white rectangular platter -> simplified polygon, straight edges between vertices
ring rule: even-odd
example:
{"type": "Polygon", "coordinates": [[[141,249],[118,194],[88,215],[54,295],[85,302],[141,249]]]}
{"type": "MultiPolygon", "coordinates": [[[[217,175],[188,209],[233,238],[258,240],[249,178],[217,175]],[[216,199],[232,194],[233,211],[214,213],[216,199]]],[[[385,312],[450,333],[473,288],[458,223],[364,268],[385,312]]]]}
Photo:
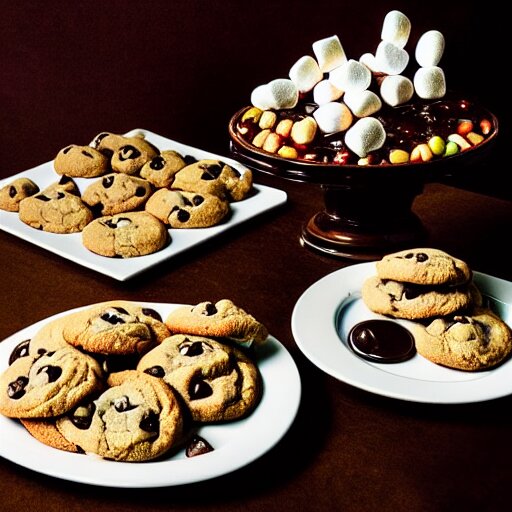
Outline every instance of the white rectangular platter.
{"type": "MultiPolygon", "coordinates": [[[[17,213],[0,210],[0,228],[35,245],[52,252],[85,267],[92,269],[120,281],[125,281],[150,268],[224,232],[256,216],[285,203],[288,197],[284,191],[255,183],[253,194],[245,200],[231,203],[232,214],[227,222],[209,228],[191,229],[170,229],[171,243],[163,249],[153,254],[126,259],[110,258],[94,254],[84,247],[81,240],[81,233],[65,234],[57,234],[41,231],[30,227],[19,220],[17,213]]],[[[144,129],[134,129],[125,135],[143,134],[145,138],[161,150],[172,149],[184,156],[191,156],[197,159],[219,159],[232,166],[242,173],[247,171],[246,167],[232,159],[179,143],[144,129]]],[[[34,181],[41,190],[60,179],[53,167],[53,161],[49,161],[29,170],[24,171],[0,181],[0,189],[18,177],[27,177],[34,181]]],[[[74,178],[81,192],[91,183],[91,179],[74,178]]]]}

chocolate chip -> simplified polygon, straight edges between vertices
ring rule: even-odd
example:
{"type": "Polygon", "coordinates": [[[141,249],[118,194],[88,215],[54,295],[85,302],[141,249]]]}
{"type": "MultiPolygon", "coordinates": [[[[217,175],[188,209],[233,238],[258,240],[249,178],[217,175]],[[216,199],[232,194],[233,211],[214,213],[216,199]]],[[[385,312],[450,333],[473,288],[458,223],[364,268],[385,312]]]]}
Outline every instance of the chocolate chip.
{"type": "Polygon", "coordinates": [[[113,307],[118,313],[122,314],[129,315],[129,313],[125,308],[119,307],[113,307]]]}
{"type": "Polygon", "coordinates": [[[190,214],[188,211],[181,209],[179,209],[177,215],[177,219],[181,222],[187,222],[190,218],[190,214]]]}
{"type": "Polygon", "coordinates": [[[146,194],[146,188],[140,186],[136,188],[135,195],[135,196],[140,197],[144,197],[146,194]]]}
{"type": "Polygon", "coordinates": [[[109,135],[109,133],[107,132],[103,132],[99,134],[98,134],[94,141],[93,142],[94,147],[97,147],[103,139],[109,135]]]}
{"type": "Polygon", "coordinates": [[[195,163],[198,161],[197,158],[191,155],[185,155],[183,158],[183,159],[187,166],[188,165],[195,163]]]}
{"type": "Polygon", "coordinates": [[[102,179],[102,186],[105,188],[110,188],[112,185],[114,181],[114,176],[107,176],[102,179]]]}
{"type": "Polygon", "coordinates": [[[207,302],[203,311],[202,312],[203,315],[207,316],[211,316],[217,313],[218,312],[215,305],[211,302],[207,302]]]}
{"type": "Polygon", "coordinates": [[[157,365],[146,369],[145,368],[144,373],[148,373],[147,374],[155,377],[162,378],[165,376],[165,372],[163,368],[163,367],[157,365]]]}
{"type": "Polygon", "coordinates": [[[94,158],[92,154],[90,152],[83,150],[81,151],[82,155],[83,155],[87,157],[92,159],[94,158]]]}
{"type": "Polygon", "coordinates": [[[96,408],[94,404],[91,403],[84,406],[80,406],[75,409],[74,413],[70,416],[70,420],[76,428],[81,430],[85,430],[89,428],[91,424],[94,413],[96,408]]]}
{"type": "Polygon", "coordinates": [[[162,156],[155,156],[151,161],[149,165],[150,168],[154,170],[159,170],[163,169],[165,165],[165,161],[162,156]]]}
{"type": "Polygon", "coordinates": [[[47,365],[40,368],[37,373],[39,374],[42,373],[46,373],[48,377],[48,382],[54,382],[58,380],[62,373],[62,368],[57,366],[49,365],[47,365]]]}
{"type": "Polygon", "coordinates": [[[197,341],[192,343],[188,342],[182,343],[179,348],[180,354],[188,357],[192,357],[197,356],[203,354],[204,350],[203,347],[203,342],[197,341]]]}
{"type": "Polygon", "coordinates": [[[17,191],[15,187],[11,185],[9,188],[9,196],[12,198],[16,196],[17,192],[17,191]]]}
{"type": "Polygon", "coordinates": [[[222,171],[223,165],[221,164],[203,164],[199,166],[204,171],[200,178],[203,180],[212,180],[217,179],[220,175],[222,171]]]}
{"type": "Polygon", "coordinates": [[[428,260],[429,258],[427,254],[423,253],[418,253],[416,256],[417,263],[418,262],[424,262],[428,260]]]}
{"type": "Polygon", "coordinates": [[[62,192],[58,192],[57,194],[57,198],[58,200],[64,198],[65,196],[66,195],[62,192]]]}
{"type": "Polygon", "coordinates": [[[212,395],[213,391],[211,387],[208,383],[203,380],[197,380],[191,382],[188,393],[191,400],[202,399],[212,395]]]}
{"type": "Polygon", "coordinates": [[[58,184],[63,185],[68,183],[72,181],[72,179],[68,176],[64,175],[63,174],[58,182],[58,184]]]}
{"type": "Polygon", "coordinates": [[[192,457],[204,454],[213,451],[214,449],[205,439],[195,434],[186,448],[186,457],[192,457]]]}
{"type": "Polygon", "coordinates": [[[138,149],[131,145],[127,145],[122,147],[119,149],[119,159],[122,161],[133,159],[135,159],[141,156],[141,152],[138,149]]]}
{"type": "Polygon", "coordinates": [[[70,145],[63,149],[63,154],[67,154],[73,147],[73,145],[70,145]]]}
{"type": "Polygon", "coordinates": [[[127,396],[123,396],[116,399],[113,404],[116,411],[119,412],[125,412],[136,408],[138,406],[130,404],[129,398],[127,396]]]}
{"type": "Polygon", "coordinates": [[[37,199],[46,202],[50,201],[52,199],[47,196],[43,194],[40,194],[34,197],[37,199]]]}
{"type": "Polygon", "coordinates": [[[152,411],[146,418],[142,419],[139,425],[141,429],[146,432],[158,434],[160,425],[159,418],[157,414],[152,411]]]}
{"type": "Polygon", "coordinates": [[[162,321],[162,317],[161,316],[158,312],[151,308],[143,308],[142,311],[143,314],[159,321],[162,321]]]}
{"type": "Polygon", "coordinates": [[[27,386],[29,379],[24,376],[20,376],[15,380],[8,384],[7,391],[8,397],[15,400],[20,399],[25,393],[25,387],[27,386]]]}
{"type": "Polygon", "coordinates": [[[29,349],[30,339],[29,339],[19,342],[11,353],[8,362],[9,366],[10,365],[16,360],[22,357],[28,356],[29,354],[29,349]]]}
{"type": "Polygon", "coordinates": [[[182,197],[184,205],[189,206],[193,206],[192,202],[187,198],[184,196],[182,197]]]}
{"type": "Polygon", "coordinates": [[[203,203],[204,199],[204,197],[200,195],[195,195],[192,200],[194,205],[197,206],[198,206],[203,203]]]}
{"type": "Polygon", "coordinates": [[[100,318],[105,321],[113,325],[126,323],[124,320],[115,314],[110,312],[105,312],[100,318]]]}

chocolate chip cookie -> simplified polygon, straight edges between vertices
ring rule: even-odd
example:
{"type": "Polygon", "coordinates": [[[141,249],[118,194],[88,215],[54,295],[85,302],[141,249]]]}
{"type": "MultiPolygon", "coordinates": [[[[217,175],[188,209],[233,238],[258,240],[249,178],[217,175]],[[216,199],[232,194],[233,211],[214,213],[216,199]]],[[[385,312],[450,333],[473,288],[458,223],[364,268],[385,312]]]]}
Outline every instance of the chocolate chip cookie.
{"type": "Polygon", "coordinates": [[[154,459],[167,452],[181,441],[183,430],[183,414],[180,404],[173,391],[163,380],[134,370],[129,370],[110,375],[107,388],[98,398],[82,405],[56,422],[57,428],[66,439],[87,453],[94,453],[104,458],[119,461],[141,462],[154,459]]]}
{"type": "Polygon", "coordinates": [[[90,251],[103,256],[128,258],[146,255],[156,252],[164,247],[170,240],[170,236],[164,224],[158,219],[149,213],[142,211],[137,212],[126,212],[111,216],[105,216],[94,220],[83,230],[82,237],[83,245],[90,251]]]}
{"type": "Polygon", "coordinates": [[[0,189],[0,209],[12,212],[19,212],[19,204],[22,200],[39,192],[39,188],[37,184],[28,178],[17,178],[0,189]]]}
{"type": "Polygon", "coordinates": [[[236,305],[230,299],[223,299],[215,303],[206,301],[193,306],[181,306],[171,312],[165,320],[167,326],[172,333],[186,333],[210,337],[222,337],[243,345],[264,343],[268,336],[268,330],[264,325],[243,309],[236,305]]]}
{"type": "Polygon", "coordinates": [[[178,392],[189,410],[193,420],[200,422],[217,422],[238,419],[246,416],[252,412],[260,400],[262,389],[261,375],[255,363],[238,348],[204,337],[178,334],[168,338],[141,358],[136,369],[162,379],[178,392]]]}
{"type": "Polygon", "coordinates": [[[230,210],[229,202],[214,195],[205,193],[178,191],[180,190],[159,189],[150,197],[145,206],[146,210],[166,224],[173,228],[206,228],[219,224],[228,214],[230,210]]]}
{"type": "Polygon", "coordinates": [[[101,369],[95,359],[70,346],[66,346],[37,356],[28,356],[16,358],[0,377],[0,412],[6,416],[17,418],[41,418],[54,417],[65,413],[89,395],[102,388],[103,382],[101,369]]]}
{"type": "Polygon", "coordinates": [[[435,319],[431,322],[425,325],[416,322],[412,324],[411,329],[415,338],[417,352],[424,357],[437,364],[452,368],[469,371],[485,370],[494,367],[506,359],[512,351],[512,333],[510,327],[489,309],[483,308],[476,308],[469,313],[461,315],[453,315],[435,319]]]}
{"type": "Polygon", "coordinates": [[[173,188],[191,192],[207,193],[215,195],[229,201],[239,201],[247,197],[252,188],[252,172],[248,169],[241,173],[233,167],[219,160],[211,159],[203,159],[186,166],[176,173],[173,183],[173,188]]]}
{"type": "Polygon", "coordinates": [[[173,150],[163,150],[160,154],[151,159],[149,162],[145,163],[141,169],[140,174],[141,177],[147,180],[156,188],[167,188],[171,187],[176,173],[187,165],[181,154],[173,150]]]}
{"type": "Polygon", "coordinates": [[[60,150],[54,160],[54,169],[57,174],[72,177],[88,178],[97,177],[109,172],[110,168],[109,159],[99,151],[89,146],[76,145],[72,144],[60,150]]]}
{"type": "Polygon", "coordinates": [[[67,192],[56,191],[48,193],[33,195],[22,200],[19,204],[19,217],[22,222],[34,228],[49,232],[63,234],[81,232],[93,219],[93,213],[80,197],[67,192]]]}

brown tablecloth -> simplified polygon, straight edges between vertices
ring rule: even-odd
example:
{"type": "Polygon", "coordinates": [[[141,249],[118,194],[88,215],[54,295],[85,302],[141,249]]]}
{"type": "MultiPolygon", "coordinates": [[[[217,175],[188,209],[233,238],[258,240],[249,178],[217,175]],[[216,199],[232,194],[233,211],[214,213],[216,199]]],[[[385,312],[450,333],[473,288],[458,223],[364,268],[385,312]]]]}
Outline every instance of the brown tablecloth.
{"type": "MultiPolygon", "coordinates": [[[[502,511],[509,505],[508,486],[511,476],[510,415],[511,397],[462,405],[433,405],[395,400],[360,390],[323,373],[301,353],[292,335],[290,321],[293,309],[304,290],[323,276],[355,262],[331,258],[304,248],[298,243],[302,225],[324,205],[319,187],[256,173],[255,181],[287,191],[288,203],[125,282],[117,281],[0,231],[0,274],[1,280],[0,339],[53,314],[90,303],[117,298],[158,302],[193,303],[227,297],[249,309],[289,351],[300,370],[303,389],[299,414],[286,436],[269,452],[239,471],[208,481],[183,486],[152,489],[115,489],[85,485],[45,476],[0,458],[0,510],[88,510],[103,511],[162,510],[384,510],[433,511],[457,509],[502,511]]],[[[0,179],[52,159],[59,149],[70,143],[86,144],[102,130],[120,133],[136,128],[145,128],[175,140],[221,154],[228,155],[227,122],[236,109],[246,104],[253,87],[286,73],[293,62],[309,52],[312,41],[338,33],[349,54],[358,55],[378,45],[382,20],[389,8],[377,2],[351,6],[332,2],[217,2],[49,2],[37,4],[22,1],[3,6],[0,18],[0,103],[2,110],[0,179]]],[[[509,247],[512,207],[506,181],[508,125],[505,118],[496,151],[453,184],[429,183],[414,202],[414,210],[428,230],[428,243],[466,260],[473,269],[512,281],[509,247]]],[[[416,35],[434,27],[446,34],[447,48],[443,63],[450,84],[478,95],[499,116],[506,92],[499,59],[492,50],[500,42],[500,13],[487,3],[474,11],[466,5],[412,6],[400,1],[391,7],[403,10],[411,18],[416,35]],[[489,82],[497,74],[499,83],[489,82]]]]}

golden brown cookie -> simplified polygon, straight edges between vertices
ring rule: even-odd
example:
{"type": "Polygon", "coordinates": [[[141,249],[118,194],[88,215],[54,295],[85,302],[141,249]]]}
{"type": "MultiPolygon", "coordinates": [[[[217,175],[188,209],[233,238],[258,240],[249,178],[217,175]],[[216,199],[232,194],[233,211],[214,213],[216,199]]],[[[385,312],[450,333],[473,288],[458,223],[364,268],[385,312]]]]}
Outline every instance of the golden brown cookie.
{"type": "Polygon", "coordinates": [[[88,178],[97,177],[109,172],[110,167],[108,158],[103,154],[97,150],[89,146],[82,146],[72,144],[60,150],[54,160],[54,168],[57,174],[72,177],[88,178]]]}
{"type": "Polygon", "coordinates": [[[192,192],[207,193],[215,195],[229,201],[239,201],[247,197],[252,188],[252,172],[248,169],[241,173],[233,167],[219,160],[209,159],[203,159],[186,166],[176,173],[172,187],[176,189],[192,192]]]}
{"type": "Polygon", "coordinates": [[[17,418],[43,418],[54,417],[65,413],[89,395],[103,387],[103,375],[100,367],[95,359],[70,346],[66,346],[50,352],[46,352],[39,356],[27,356],[16,359],[3,373],[0,377],[0,412],[6,416],[17,418]]]}
{"type": "Polygon", "coordinates": [[[0,209],[12,212],[19,212],[19,204],[22,200],[39,192],[39,188],[38,185],[28,178],[17,178],[0,189],[0,209]]]}
{"type": "Polygon", "coordinates": [[[108,257],[118,257],[127,258],[141,256],[153,253],[163,248],[170,240],[170,236],[164,224],[158,219],[149,213],[142,211],[136,212],[126,212],[111,216],[101,217],[92,221],[82,232],[82,242],[87,249],[97,254],[108,257]]]}
{"type": "Polygon", "coordinates": [[[84,404],[57,421],[57,428],[68,441],[80,447],[84,452],[96,454],[104,458],[122,461],[140,462],[154,459],[169,451],[181,441],[183,430],[183,415],[181,406],[172,389],[162,380],[133,369],[110,375],[108,382],[109,387],[94,401],[84,404]]]}
{"type": "Polygon", "coordinates": [[[200,422],[215,422],[239,419],[251,413],[260,401],[262,390],[261,376],[255,363],[239,349],[205,337],[178,334],[168,338],[140,359],[137,369],[162,379],[178,392],[190,411],[193,420],[200,422]]]}
{"type": "Polygon", "coordinates": [[[397,318],[408,319],[421,319],[447,315],[463,310],[471,306],[475,294],[472,290],[473,284],[458,286],[424,286],[390,280],[383,280],[376,276],[371,276],[364,281],[362,289],[362,298],[367,307],[373,312],[397,318]]]}
{"type": "Polygon", "coordinates": [[[80,197],[67,192],[56,191],[51,193],[39,194],[28,197],[22,200],[19,205],[19,217],[22,222],[34,228],[49,232],[63,234],[81,232],[93,219],[93,213],[80,197]]]}
{"type": "Polygon", "coordinates": [[[109,301],[94,305],[65,318],[65,323],[62,333],[67,342],[88,352],[110,355],[119,355],[142,354],[159,343],[169,335],[169,331],[165,325],[158,317],[156,313],[138,304],[127,301],[109,301]]]}
{"type": "Polygon", "coordinates": [[[79,447],[65,439],[56,427],[56,418],[49,418],[47,419],[20,419],[20,422],[33,437],[45,445],[61,450],[76,453],[83,453],[79,447]]]}
{"type": "Polygon", "coordinates": [[[377,274],[383,280],[391,280],[412,283],[422,285],[459,285],[471,281],[472,273],[467,263],[441,250],[433,248],[416,248],[401,251],[386,255],[381,260],[376,262],[377,274]]]}
{"type": "Polygon", "coordinates": [[[146,211],[150,213],[172,228],[206,228],[219,224],[228,214],[230,210],[229,202],[216,196],[211,194],[164,189],[159,189],[150,197],[145,206],[146,211]]]}
{"type": "Polygon", "coordinates": [[[247,312],[228,299],[223,299],[215,303],[207,301],[191,306],[181,306],[170,312],[164,322],[172,333],[186,333],[209,337],[220,337],[227,338],[239,344],[247,345],[252,343],[259,344],[264,343],[269,334],[266,327],[247,312]]]}
{"type": "Polygon", "coordinates": [[[102,216],[112,215],[135,210],[142,208],[152,193],[152,186],[147,180],[138,177],[120,173],[111,173],[95,181],[88,186],[83,192],[82,199],[97,215],[102,216]]]}
{"type": "Polygon", "coordinates": [[[147,180],[156,188],[167,188],[171,187],[176,173],[187,165],[182,156],[177,151],[171,150],[163,150],[160,154],[154,157],[141,168],[140,175],[143,178],[147,180]]]}
{"type": "Polygon", "coordinates": [[[417,352],[424,357],[437,364],[452,368],[469,371],[485,370],[496,366],[507,358],[512,351],[512,333],[510,327],[489,309],[483,308],[476,308],[472,312],[462,315],[453,315],[435,319],[427,324],[413,323],[411,329],[415,338],[417,352]]]}

